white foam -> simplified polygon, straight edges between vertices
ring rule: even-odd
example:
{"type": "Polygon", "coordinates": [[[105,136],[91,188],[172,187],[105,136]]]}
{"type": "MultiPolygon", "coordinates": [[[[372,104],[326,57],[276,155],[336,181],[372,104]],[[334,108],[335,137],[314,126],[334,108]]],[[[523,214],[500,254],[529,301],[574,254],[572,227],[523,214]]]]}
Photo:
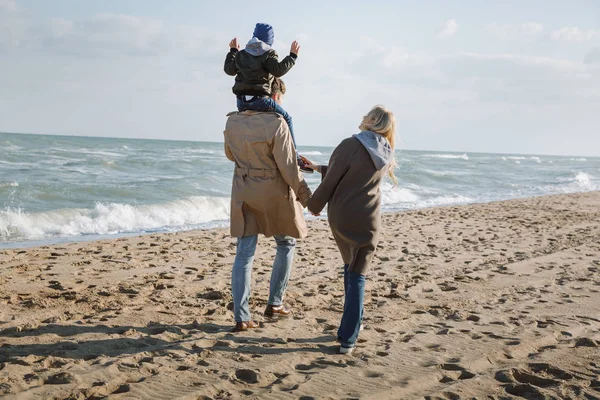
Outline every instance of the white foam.
{"type": "Polygon", "coordinates": [[[310,151],[306,152],[300,151],[301,155],[313,155],[319,156],[324,154],[319,151],[310,151]]]}
{"type": "Polygon", "coordinates": [[[580,187],[585,190],[594,190],[595,186],[592,182],[592,177],[586,173],[582,172],[578,172],[575,178],[575,183],[580,187]]]}
{"type": "Polygon", "coordinates": [[[586,162],[588,160],[585,158],[571,158],[570,161],[586,162]]]}
{"type": "Polygon", "coordinates": [[[19,209],[8,209],[0,212],[0,240],[9,241],[38,240],[51,237],[62,237],[86,235],[99,235],[160,230],[176,230],[191,229],[201,224],[229,218],[229,199],[224,197],[201,197],[195,196],[163,204],[145,205],[135,205],[115,203],[97,203],[93,209],[68,209],[39,213],[29,213],[23,212],[19,209]]]}
{"type": "Polygon", "coordinates": [[[428,154],[424,156],[427,157],[433,158],[452,159],[456,159],[469,160],[469,158],[467,154],[458,155],[450,154],[428,154]]]}
{"type": "Polygon", "coordinates": [[[224,154],[224,152],[218,152],[214,150],[207,149],[189,148],[180,148],[178,149],[172,149],[167,152],[170,154],[211,154],[209,155],[218,154],[224,154]]]}
{"type": "Polygon", "coordinates": [[[0,188],[5,187],[17,187],[19,186],[18,182],[6,182],[4,183],[0,183],[0,188]]]}
{"type": "Polygon", "coordinates": [[[391,184],[385,181],[382,185],[382,205],[391,205],[405,203],[414,203],[419,200],[419,196],[414,193],[410,190],[408,188],[396,187],[391,184]]]}
{"type": "Polygon", "coordinates": [[[534,156],[529,157],[521,156],[506,156],[508,157],[503,156],[502,159],[503,160],[505,161],[510,160],[516,160],[514,161],[518,164],[520,164],[520,161],[527,160],[532,160],[538,162],[536,163],[541,163],[542,161],[540,157],[534,156]]]}
{"type": "Polygon", "coordinates": [[[466,204],[470,203],[474,201],[473,199],[466,196],[455,194],[452,195],[448,195],[440,196],[422,201],[418,202],[416,209],[417,208],[423,208],[440,206],[460,204],[466,204]]]}
{"type": "Polygon", "coordinates": [[[572,193],[600,190],[600,182],[591,175],[580,171],[574,176],[566,178],[558,178],[558,181],[562,184],[549,186],[550,185],[541,186],[540,189],[545,192],[572,193]]]}
{"type": "Polygon", "coordinates": [[[75,151],[80,154],[99,156],[116,157],[124,157],[127,155],[108,151],[96,150],[90,150],[86,148],[82,148],[75,151]]]}

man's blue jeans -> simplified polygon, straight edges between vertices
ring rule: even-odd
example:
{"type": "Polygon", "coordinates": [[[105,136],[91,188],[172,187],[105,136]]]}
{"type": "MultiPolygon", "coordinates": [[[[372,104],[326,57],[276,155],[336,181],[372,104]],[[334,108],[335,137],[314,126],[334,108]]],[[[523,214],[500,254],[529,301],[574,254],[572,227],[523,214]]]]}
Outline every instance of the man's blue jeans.
{"type": "MultiPolygon", "coordinates": [[[[236,322],[246,322],[251,320],[249,305],[249,301],[251,293],[251,275],[258,235],[254,235],[243,237],[238,239],[235,259],[233,264],[232,277],[232,291],[234,307],[234,316],[236,322]]],[[[270,292],[268,304],[276,306],[282,305],[290,274],[296,242],[293,237],[281,235],[275,235],[274,238],[277,244],[276,256],[273,263],[270,284],[270,292]]]]}
{"type": "Polygon", "coordinates": [[[365,276],[354,272],[348,271],[348,264],[344,264],[344,279],[345,299],[343,315],[338,332],[338,336],[341,346],[346,347],[354,347],[358,337],[363,316],[364,291],[365,287],[365,276]]]}
{"type": "Polygon", "coordinates": [[[237,103],[238,111],[244,111],[248,110],[266,112],[274,112],[282,116],[288,124],[294,146],[297,152],[297,146],[294,133],[292,117],[286,112],[284,108],[279,105],[276,101],[269,97],[263,96],[265,97],[258,97],[254,100],[250,101],[244,101],[241,97],[237,97],[237,103]]]}

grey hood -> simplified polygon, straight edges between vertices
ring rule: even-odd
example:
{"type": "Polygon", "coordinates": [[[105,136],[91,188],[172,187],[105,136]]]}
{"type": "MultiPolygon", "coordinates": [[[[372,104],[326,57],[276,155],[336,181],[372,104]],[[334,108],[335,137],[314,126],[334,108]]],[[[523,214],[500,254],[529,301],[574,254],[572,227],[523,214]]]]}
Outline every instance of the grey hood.
{"type": "Polygon", "coordinates": [[[263,42],[255,37],[254,37],[246,44],[245,51],[254,56],[260,56],[271,50],[271,46],[263,42]]]}
{"type": "Polygon", "coordinates": [[[368,152],[377,170],[380,170],[390,163],[394,157],[394,152],[386,138],[380,135],[370,131],[364,131],[357,134],[353,135],[365,148],[368,152]]]}

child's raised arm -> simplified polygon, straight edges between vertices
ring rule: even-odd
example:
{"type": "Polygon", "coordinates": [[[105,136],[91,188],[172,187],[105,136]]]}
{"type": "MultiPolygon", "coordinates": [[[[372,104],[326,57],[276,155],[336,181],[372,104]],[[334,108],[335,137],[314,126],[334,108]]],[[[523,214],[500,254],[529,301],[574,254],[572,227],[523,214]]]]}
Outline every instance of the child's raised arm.
{"type": "Polygon", "coordinates": [[[286,74],[295,64],[295,60],[297,59],[300,47],[297,41],[294,41],[291,46],[290,54],[287,56],[279,63],[277,55],[274,51],[272,57],[268,57],[265,63],[265,69],[270,73],[276,77],[280,77],[286,74]]]}
{"type": "Polygon", "coordinates": [[[230,51],[227,53],[224,65],[224,70],[227,75],[234,76],[237,74],[235,63],[235,57],[241,46],[237,42],[237,38],[233,38],[229,43],[230,51]]]}

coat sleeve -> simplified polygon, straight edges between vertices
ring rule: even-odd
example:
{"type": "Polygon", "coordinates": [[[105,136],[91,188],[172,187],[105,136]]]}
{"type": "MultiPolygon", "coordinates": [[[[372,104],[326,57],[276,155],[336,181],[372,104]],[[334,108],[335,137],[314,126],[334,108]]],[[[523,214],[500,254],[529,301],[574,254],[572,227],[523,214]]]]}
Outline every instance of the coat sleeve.
{"type": "Polygon", "coordinates": [[[272,152],[279,171],[286,182],[293,190],[303,207],[306,207],[309,199],[311,195],[311,191],[301,174],[297,163],[296,152],[287,123],[282,118],[280,127],[274,136],[272,152]]]}
{"type": "Polygon", "coordinates": [[[234,76],[237,74],[237,71],[235,63],[235,58],[237,54],[238,50],[236,49],[232,49],[227,53],[226,58],[224,64],[224,70],[227,75],[234,76]]]}
{"type": "Polygon", "coordinates": [[[271,74],[276,77],[280,77],[286,74],[295,64],[295,58],[290,55],[286,56],[281,62],[278,61],[278,57],[277,53],[273,51],[271,55],[265,60],[264,65],[265,69],[271,74]]]}
{"type": "Polygon", "coordinates": [[[235,159],[233,153],[230,148],[228,144],[228,130],[230,122],[230,117],[232,113],[228,113],[230,114],[227,114],[228,118],[226,123],[226,127],[224,131],[223,130],[224,138],[224,151],[227,158],[235,163],[235,159]]]}
{"type": "Polygon", "coordinates": [[[329,202],[342,178],[348,171],[352,157],[356,151],[355,139],[349,138],[340,143],[333,152],[330,158],[329,165],[320,167],[323,175],[322,181],[311,197],[308,204],[308,208],[311,212],[316,214],[320,213],[327,203],[329,202]]]}
{"type": "Polygon", "coordinates": [[[235,159],[232,152],[227,143],[226,141],[224,145],[225,153],[226,157],[231,161],[234,161],[235,163],[235,159]]]}

